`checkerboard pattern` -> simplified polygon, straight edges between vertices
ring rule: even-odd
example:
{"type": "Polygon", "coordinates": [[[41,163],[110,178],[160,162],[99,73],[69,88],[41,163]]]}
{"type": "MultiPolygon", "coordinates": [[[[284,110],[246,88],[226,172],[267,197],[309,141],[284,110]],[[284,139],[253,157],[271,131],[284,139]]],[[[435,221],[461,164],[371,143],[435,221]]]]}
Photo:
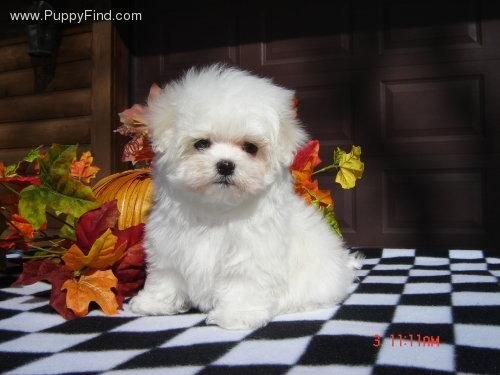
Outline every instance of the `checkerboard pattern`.
{"type": "MultiPolygon", "coordinates": [[[[343,303],[333,308],[278,316],[268,326],[252,331],[230,331],[204,324],[205,315],[194,311],[182,315],[159,317],[142,317],[134,315],[127,308],[117,316],[107,317],[95,310],[84,318],[66,321],[48,307],[49,286],[43,283],[21,288],[3,287],[0,291],[0,370],[7,374],[57,374],[62,373],[149,374],[240,373],[341,374],[476,373],[500,373],[500,259],[479,250],[451,250],[443,252],[430,252],[408,249],[360,249],[366,256],[362,270],[358,270],[359,280],[343,303]]],[[[6,287],[13,279],[4,275],[0,282],[6,287]]]]}

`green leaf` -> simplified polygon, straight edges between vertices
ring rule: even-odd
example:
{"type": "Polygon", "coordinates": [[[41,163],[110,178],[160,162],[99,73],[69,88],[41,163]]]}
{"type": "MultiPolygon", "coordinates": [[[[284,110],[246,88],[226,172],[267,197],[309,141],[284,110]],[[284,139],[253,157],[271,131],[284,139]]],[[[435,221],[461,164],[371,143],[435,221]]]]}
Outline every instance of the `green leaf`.
{"type": "MultiPolygon", "coordinates": [[[[99,206],[98,203],[81,197],[86,197],[89,193],[85,191],[83,193],[78,191],[71,191],[72,195],[62,193],[55,191],[48,186],[44,184],[39,186],[30,186],[24,189],[20,192],[19,210],[21,215],[25,218],[37,229],[46,221],[46,215],[45,211],[47,206],[71,216],[78,218],[84,213],[99,206]]],[[[85,190],[89,189],[92,194],[90,187],[84,186],[85,190]]]]}
{"type": "Polygon", "coordinates": [[[31,150],[24,156],[23,161],[30,162],[30,163],[37,159],[39,156],[39,152],[42,147],[43,146],[40,146],[36,148],[31,150]]]}
{"type": "Polygon", "coordinates": [[[47,206],[55,210],[76,218],[80,217],[84,213],[99,206],[90,187],[71,177],[70,172],[70,167],[71,163],[76,157],[77,145],[54,145],[49,148],[47,156],[40,160],[42,185],[38,186],[31,186],[21,191],[19,206],[20,213],[38,229],[46,220],[45,210],[47,206]]]}
{"type": "Polygon", "coordinates": [[[39,229],[42,224],[46,222],[46,214],[45,212],[47,204],[46,189],[43,189],[41,186],[31,185],[22,190],[20,194],[20,198],[18,206],[20,214],[25,218],[33,225],[35,229],[39,229]]]}
{"type": "Polygon", "coordinates": [[[75,229],[76,221],[76,217],[72,216],[73,215],[68,215],[65,221],[67,223],[71,225],[63,225],[60,230],[60,236],[64,238],[66,238],[76,242],[76,234],[75,229]]]}
{"type": "Polygon", "coordinates": [[[345,151],[344,151],[338,147],[334,150],[333,157],[334,165],[338,168],[341,160],[342,155],[345,154],[345,151]]]}
{"type": "Polygon", "coordinates": [[[4,170],[5,177],[10,177],[15,176],[17,168],[19,167],[19,163],[15,164],[13,164],[5,167],[5,172],[4,170]]]}
{"type": "Polygon", "coordinates": [[[17,171],[24,161],[25,162],[31,163],[39,157],[39,150],[40,150],[42,146],[40,146],[35,149],[30,150],[23,158],[22,160],[15,164],[10,165],[6,167],[5,168],[5,177],[12,177],[16,176],[17,172],[17,171]]]}
{"type": "Polygon", "coordinates": [[[49,179],[54,175],[68,175],[69,177],[69,172],[71,163],[76,157],[77,145],[65,145],[53,144],[48,150],[47,155],[41,159],[41,173],[42,181],[46,182],[45,179],[49,179]]]}
{"type": "Polygon", "coordinates": [[[342,239],[343,237],[339,224],[335,216],[333,206],[330,205],[323,209],[323,214],[326,221],[330,226],[335,233],[342,239]]]}

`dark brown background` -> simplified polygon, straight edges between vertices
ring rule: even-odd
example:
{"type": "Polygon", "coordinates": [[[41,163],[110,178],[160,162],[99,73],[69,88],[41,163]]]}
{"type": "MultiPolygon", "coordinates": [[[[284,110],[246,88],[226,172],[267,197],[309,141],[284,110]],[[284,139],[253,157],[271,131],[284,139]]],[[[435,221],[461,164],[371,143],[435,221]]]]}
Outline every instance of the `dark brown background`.
{"type": "MultiPolygon", "coordinates": [[[[88,128],[77,126],[67,130],[59,120],[46,126],[47,132],[42,131],[42,123],[31,124],[12,108],[0,106],[0,112],[16,118],[0,120],[0,129],[10,140],[0,137],[0,145],[14,143],[25,148],[40,143],[37,135],[53,134],[57,140],[79,135],[99,153],[98,161],[116,170],[124,167],[117,163],[121,141],[110,130],[119,124],[113,114],[124,109],[127,104],[144,101],[152,82],[162,83],[177,77],[189,66],[225,62],[274,79],[278,83],[296,90],[299,101],[299,114],[313,138],[321,140],[323,160],[329,160],[335,146],[350,148],[351,143],[361,145],[366,166],[365,176],[354,190],[345,191],[332,182],[334,174],[321,176],[321,185],[332,190],[336,204],[336,210],[349,245],[362,246],[456,248],[500,249],[500,235],[496,234],[500,223],[500,69],[500,2],[495,0],[300,1],[234,1],[229,0],[172,2],[156,0],[144,1],[113,2],[115,8],[143,11],[143,21],[115,24],[113,29],[100,26],[106,43],[91,60],[88,56],[61,67],[51,93],[42,94],[52,98],[76,77],[64,78],[64,69],[85,64],[92,72],[90,76],[82,69],[87,88],[93,82],[88,99],[102,104],[109,113],[97,120],[86,104],[84,116],[92,116],[88,128]],[[98,72],[111,81],[103,85],[110,98],[104,102],[98,72]],[[91,99],[95,93],[101,95],[101,100],[91,99]],[[56,124],[62,131],[52,129],[56,124]]],[[[13,82],[18,72],[0,73],[0,82],[13,82]]],[[[68,94],[89,91],[71,88],[68,94]]],[[[3,97],[4,104],[15,100],[3,97]]],[[[0,66],[6,56],[0,54],[0,66]]],[[[18,95],[36,95],[27,91],[18,95]]]]}
{"type": "Polygon", "coordinates": [[[141,8],[157,22],[135,24],[131,33],[132,47],[130,92],[132,103],[144,100],[151,82],[164,82],[176,77],[187,67],[222,61],[274,79],[278,83],[296,90],[299,101],[299,114],[313,138],[321,140],[323,160],[330,160],[334,146],[362,145],[366,168],[365,176],[356,189],[347,191],[332,183],[333,175],[322,176],[321,184],[333,191],[337,212],[348,244],[360,246],[463,248],[498,248],[500,169],[500,22],[498,18],[498,2],[492,1],[345,1],[257,2],[239,6],[233,1],[210,2],[203,7],[166,5],[160,1],[141,8]]]}

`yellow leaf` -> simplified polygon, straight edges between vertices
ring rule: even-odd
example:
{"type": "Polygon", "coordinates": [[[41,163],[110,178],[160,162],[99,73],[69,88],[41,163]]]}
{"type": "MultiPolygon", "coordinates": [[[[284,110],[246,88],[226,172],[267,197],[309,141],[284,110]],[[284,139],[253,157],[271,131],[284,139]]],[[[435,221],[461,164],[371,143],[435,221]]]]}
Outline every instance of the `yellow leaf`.
{"type": "Polygon", "coordinates": [[[336,176],[335,181],[341,185],[345,189],[349,189],[354,187],[356,183],[357,179],[361,179],[364,171],[364,163],[360,160],[361,150],[361,146],[352,146],[351,152],[347,153],[341,149],[337,149],[337,155],[339,166],[339,170],[336,176]]]}
{"type": "Polygon", "coordinates": [[[66,306],[70,309],[79,317],[87,315],[88,311],[88,306],[90,302],[95,301],[101,308],[104,313],[108,315],[112,315],[117,313],[118,305],[115,294],[110,290],[117,286],[117,279],[110,269],[106,271],[97,271],[89,275],[82,275],[78,281],[71,279],[66,280],[61,289],[62,290],[67,289],[66,302],[66,306]]]}
{"type": "Polygon", "coordinates": [[[104,269],[114,264],[122,256],[128,241],[124,241],[117,246],[116,247],[117,237],[112,234],[111,230],[108,228],[94,243],[86,256],[77,245],[73,244],[63,257],[65,263],[71,270],[78,271],[84,267],[88,267],[98,269],[104,269]]]}

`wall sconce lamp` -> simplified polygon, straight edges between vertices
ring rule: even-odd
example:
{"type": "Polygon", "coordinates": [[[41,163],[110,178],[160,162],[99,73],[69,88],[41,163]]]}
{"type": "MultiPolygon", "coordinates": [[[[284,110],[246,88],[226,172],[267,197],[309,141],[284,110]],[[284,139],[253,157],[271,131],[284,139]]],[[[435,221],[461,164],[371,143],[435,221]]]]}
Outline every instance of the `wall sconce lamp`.
{"type": "MultiPolygon", "coordinates": [[[[59,29],[57,24],[48,20],[39,20],[27,25],[28,43],[29,47],[28,52],[31,56],[38,57],[48,57],[53,55],[58,48],[59,40],[59,29]]],[[[29,12],[41,14],[42,18],[46,10],[54,11],[53,6],[46,1],[34,1],[30,7],[29,12]]]]}

